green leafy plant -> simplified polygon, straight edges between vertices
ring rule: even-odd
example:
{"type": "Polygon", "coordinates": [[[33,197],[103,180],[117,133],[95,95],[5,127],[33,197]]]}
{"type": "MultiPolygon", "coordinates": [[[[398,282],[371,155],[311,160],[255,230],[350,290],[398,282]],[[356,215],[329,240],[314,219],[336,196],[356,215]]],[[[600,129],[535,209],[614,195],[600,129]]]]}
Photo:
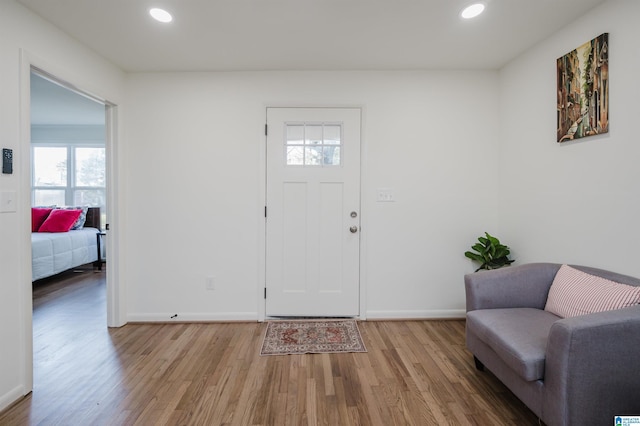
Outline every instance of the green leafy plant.
{"type": "Polygon", "coordinates": [[[470,259],[478,262],[482,265],[475,271],[497,269],[509,265],[515,261],[508,258],[510,251],[509,247],[500,243],[499,239],[485,232],[485,237],[479,237],[478,242],[471,247],[472,251],[466,251],[465,256],[470,259]]]}

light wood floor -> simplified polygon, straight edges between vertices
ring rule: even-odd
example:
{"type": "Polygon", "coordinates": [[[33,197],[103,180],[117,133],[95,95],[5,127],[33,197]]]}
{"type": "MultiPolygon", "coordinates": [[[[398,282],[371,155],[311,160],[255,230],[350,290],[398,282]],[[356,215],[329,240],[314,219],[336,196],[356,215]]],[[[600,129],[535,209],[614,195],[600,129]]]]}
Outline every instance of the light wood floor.
{"type": "Polygon", "coordinates": [[[115,329],[106,328],[104,274],[88,270],[81,274],[70,274],[61,282],[43,282],[34,288],[34,392],[0,414],[0,425],[306,425],[537,425],[537,418],[491,374],[476,372],[471,356],[464,347],[464,321],[433,321],[359,322],[360,329],[369,353],[272,356],[260,357],[259,350],[266,325],[262,323],[198,324],[134,324],[115,329]]]}

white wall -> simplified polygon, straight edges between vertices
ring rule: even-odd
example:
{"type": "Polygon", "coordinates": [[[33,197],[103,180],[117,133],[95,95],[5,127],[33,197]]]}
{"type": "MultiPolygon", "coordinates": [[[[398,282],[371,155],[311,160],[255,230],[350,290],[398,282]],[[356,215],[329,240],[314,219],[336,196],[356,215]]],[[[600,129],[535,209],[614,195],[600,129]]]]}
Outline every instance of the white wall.
{"type": "Polygon", "coordinates": [[[28,146],[21,146],[20,104],[21,49],[48,71],[121,105],[127,92],[125,132],[118,147],[120,185],[117,189],[121,221],[115,225],[121,241],[119,277],[126,291],[128,320],[165,320],[176,312],[180,319],[257,319],[262,301],[258,296],[264,266],[261,257],[264,192],[263,126],[266,106],[361,106],[364,112],[363,133],[362,202],[363,236],[362,282],[366,289],[366,312],[368,318],[450,316],[464,312],[463,274],[475,268],[462,254],[482,231],[494,232],[513,248],[518,263],[547,260],[589,264],[640,276],[640,265],[632,260],[638,233],[635,223],[640,207],[635,189],[640,172],[634,164],[640,149],[633,134],[638,94],[639,31],[633,19],[640,13],[640,3],[633,0],[608,2],[510,64],[500,72],[305,72],[136,74],[127,76],[12,1],[0,2],[0,145],[15,149],[17,166],[15,175],[0,175],[0,190],[18,191],[20,211],[0,214],[0,322],[0,409],[27,391],[25,328],[25,287],[30,285],[24,263],[28,248],[28,172],[23,168],[28,146]],[[607,135],[561,145],[555,144],[555,59],[606,30],[611,36],[611,132],[607,135]],[[375,203],[375,188],[395,188],[396,203],[375,203]],[[204,291],[204,276],[216,275],[218,288],[213,293],[204,291]]]}
{"type": "Polygon", "coordinates": [[[0,146],[14,149],[14,175],[0,174],[0,191],[16,191],[18,207],[16,213],[0,213],[0,329],[0,410],[31,389],[31,349],[30,294],[31,290],[29,257],[30,249],[30,203],[28,157],[29,153],[28,132],[29,116],[25,117],[21,110],[23,88],[28,93],[28,64],[33,63],[80,87],[116,102],[122,100],[123,74],[114,67],[56,29],[11,0],[0,0],[0,146]],[[22,68],[21,49],[26,59],[27,69],[22,68]],[[26,131],[22,124],[27,123],[26,131]]]}
{"type": "Polygon", "coordinates": [[[105,138],[105,125],[31,125],[31,142],[44,143],[75,142],[89,142],[103,145],[106,143],[105,138]]]}
{"type": "Polygon", "coordinates": [[[546,261],[592,265],[640,277],[640,263],[635,258],[638,252],[640,205],[639,189],[640,175],[640,147],[637,124],[640,111],[640,80],[637,72],[640,67],[640,28],[636,20],[640,13],[640,2],[632,0],[606,2],[507,66],[500,72],[501,109],[500,120],[502,132],[501,145],[501,236],[511,247],[518,262],[546,261]],[[555,111],[556,59],[604,32],[609,32],[610,76],[610,133],[561,144],[555,142],[556,116],[555,111]]]}
{"type": "Polygon", "coordinates": [[[179,319],[255,319],[259,317],[263,271],[262,257],[264,188],[264,127],[266,106],[359,106],[363,108],[362,225],[362,283],[366,288],[366,314],[368,318],[462,316],[464,307],[463,275],[474,267],[462,254],[480,233],[496,229],[498,124],[497,117],[497,72],[233,72],[221,73],[134,74],[128,76],[127,130],[126,219],[130,225],[123,243],[131,254],[127,266],[128,320],[167,320],[175,313],[179,319]],[[394,188],[396,203],[375,203],[375,188],[394,188]],[[205,291],[205,277],[212,274],[217,279],[215,292],[205,291]]]}

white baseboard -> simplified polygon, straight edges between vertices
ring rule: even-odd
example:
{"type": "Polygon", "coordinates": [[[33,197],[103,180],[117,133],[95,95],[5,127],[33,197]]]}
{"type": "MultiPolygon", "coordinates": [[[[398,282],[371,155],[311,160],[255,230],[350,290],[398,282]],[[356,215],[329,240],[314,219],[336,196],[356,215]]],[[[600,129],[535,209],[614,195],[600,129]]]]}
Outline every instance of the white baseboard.
{"type": "Polygon", "coordinates": [[[188,313],[184,314],[178,313],[155,313],[127,314],[127,322],[219,322],[242,321],[258,321],[258,312],[224,312],[222,313],[188,313]]]}
{"type": "Polygon", "coordinates": [[[409,320],[414,319],[464,319],[466,316],[466,311],[463,309],[455,309],[451,310],[440,310],[400,311],[368,311],[366,316],[368,320],[385,319],[405,319],[409,320]]]}
{"type": "Polygon", "coordinates": [[[23,386],[19,386],[0,396],[0,411],[1,411],[8,407],[12,404],[17,401],[21,398],[25,396],[24,388],[23,386]]]}
{"type": "MultiPolygon", "coordinates": [[[[193,313],[179,314],[165,313],[152,313],[130,314],[126,317],[128,322],[220,322],[243,321],[259,321],[258,312],[225,312],[221,313],[193,313]]],[[[365,318],[368,320],[379,320],[383,319],[398,320],[405,319],[409,320],[414,319],[464,319],[467,312],[463,309],[456,309],[454,310],[433,310],[407,311],[403,310],[397,311],[368,311],[365,318]]]]}

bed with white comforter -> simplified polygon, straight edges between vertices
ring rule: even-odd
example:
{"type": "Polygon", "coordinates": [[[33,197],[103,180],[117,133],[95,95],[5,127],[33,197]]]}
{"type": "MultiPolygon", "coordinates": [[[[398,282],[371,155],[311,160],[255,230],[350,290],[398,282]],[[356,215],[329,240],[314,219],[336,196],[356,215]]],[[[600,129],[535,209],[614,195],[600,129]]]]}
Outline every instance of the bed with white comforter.
{"type": "Polygon", "coordinates": [[[98,235],[101,222],[99,207],[88,207],[82,228],[65,232],[32,232],[32,281],[48,277],[82,265],[98,261],[98,235]]]}
{"type": "Polygon", "coordinates": [[[98,260],[97,239],[98,228],[86,227],[81,229],[58,233],[32,233],[32,277],[33,281],[57,274],[66,270],[98,260]]]}

